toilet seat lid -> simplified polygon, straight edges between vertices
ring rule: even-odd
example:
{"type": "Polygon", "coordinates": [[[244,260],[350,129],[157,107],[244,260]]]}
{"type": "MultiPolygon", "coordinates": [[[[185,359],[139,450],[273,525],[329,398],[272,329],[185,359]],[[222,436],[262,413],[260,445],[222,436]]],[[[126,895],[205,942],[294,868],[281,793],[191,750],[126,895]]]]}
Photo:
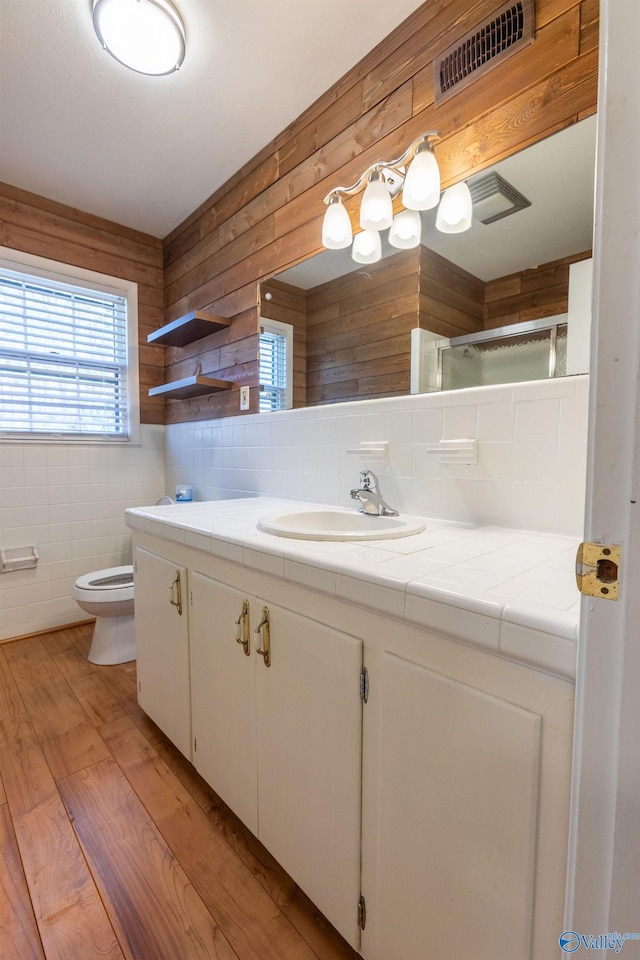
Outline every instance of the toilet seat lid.
{"type": "Polygon", "coordinates": [[[133,565],[125,565],[96,571],[80,576],[76,581],[75,585],[78,589],[93,590],[113,590],[125,588],[128,586],[133,586],[133,565]]]}

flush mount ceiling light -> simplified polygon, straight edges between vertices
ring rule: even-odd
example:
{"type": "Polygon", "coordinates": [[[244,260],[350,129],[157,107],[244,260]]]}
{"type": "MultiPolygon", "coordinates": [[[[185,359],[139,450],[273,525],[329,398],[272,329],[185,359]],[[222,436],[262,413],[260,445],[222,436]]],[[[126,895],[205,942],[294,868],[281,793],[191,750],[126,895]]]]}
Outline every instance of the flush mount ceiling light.
{"type": "Polygon", "coordinates": [[[104,49],[119,62],[137,72],[156,76],[169,74],[178,70],[184,59],[186,49],[184,26],[178,13],[168,0],[93,0],[93,22],[96,33],[104,49]]]}
{"type": "MultiPolygon", "coordinates": [[[[417,245],[420,241],[421,225],[420,212],[436,207],[440,201],[440,174],[432,143],[438,136],[435,131],[429,131],[417,138],[401,156],[392,161],[380,161],[367,168],[359,179],[351,187],[337,187],[323,199],[327,207],[323,223],[322,238],[324,246],[330,249],[346,248],[353,243],[352,256],[358,262],[374,263],[381,255],[379,231],[390,229],[389,242],[397,248],[406,249],[417,245]],[[349,216],[342,199],[354,195],[364,190],[360,208],[359,222],[365,236],[359,234],[354,238],[349,216]],[[399,194],[401,189],[404,209],[394,216],[392,199],[399,194]],[[374,233],[378,234],[377,243],[373,237],[374,233]]],[[[457,232],[471,226],[471,216],[467,220],[458,220],[457,232]]],[[[442,229],[451,232],[446,224],[442,229]]]]}

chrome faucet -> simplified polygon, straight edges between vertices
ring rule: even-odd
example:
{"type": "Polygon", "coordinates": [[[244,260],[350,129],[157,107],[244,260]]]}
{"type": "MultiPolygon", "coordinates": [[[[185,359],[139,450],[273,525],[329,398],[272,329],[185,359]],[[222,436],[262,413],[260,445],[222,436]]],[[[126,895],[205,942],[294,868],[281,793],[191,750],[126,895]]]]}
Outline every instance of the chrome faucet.
{"type": "Polygon", "coordinates": [[[398,516],[398,512],[387,505],[382,496],[379,489],[378,479],[374,473],[368,470],[365,470],[360,472],[360,489],[351,489],[350,494],[351,498],[359,501],[361,505],[359,509],[359,512],[371,515],[386,516],[398,516]]]}

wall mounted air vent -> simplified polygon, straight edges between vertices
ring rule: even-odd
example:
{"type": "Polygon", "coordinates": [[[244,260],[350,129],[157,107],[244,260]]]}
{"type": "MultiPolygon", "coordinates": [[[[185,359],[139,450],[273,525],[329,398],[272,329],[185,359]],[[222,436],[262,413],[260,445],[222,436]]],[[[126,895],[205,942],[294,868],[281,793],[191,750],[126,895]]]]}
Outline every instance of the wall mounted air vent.
{"type": "Polygon", "coordinates": [[[434,80],[435,104],[438,105],[534,40],[535,26],[534,0],[516,0],[505,4],[487,21],[476,26],[463,37],[438,55],[434,60],[434,80]]]}

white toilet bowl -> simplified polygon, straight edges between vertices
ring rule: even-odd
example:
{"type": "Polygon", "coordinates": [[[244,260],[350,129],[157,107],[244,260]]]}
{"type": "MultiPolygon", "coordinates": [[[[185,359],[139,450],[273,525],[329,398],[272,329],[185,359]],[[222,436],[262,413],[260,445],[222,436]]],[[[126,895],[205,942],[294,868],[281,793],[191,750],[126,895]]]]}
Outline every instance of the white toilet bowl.
{"type": "Polygon", "coordinates": [[[134,600],[133,567],[130,565],[110,568],[86,574],[77,579],[72,590],[72,596],[83,610],[96,617],[93,638],[88,657],[89,661],[103,665],[127,662],[136,658],[134,626],[134,600]]]}

